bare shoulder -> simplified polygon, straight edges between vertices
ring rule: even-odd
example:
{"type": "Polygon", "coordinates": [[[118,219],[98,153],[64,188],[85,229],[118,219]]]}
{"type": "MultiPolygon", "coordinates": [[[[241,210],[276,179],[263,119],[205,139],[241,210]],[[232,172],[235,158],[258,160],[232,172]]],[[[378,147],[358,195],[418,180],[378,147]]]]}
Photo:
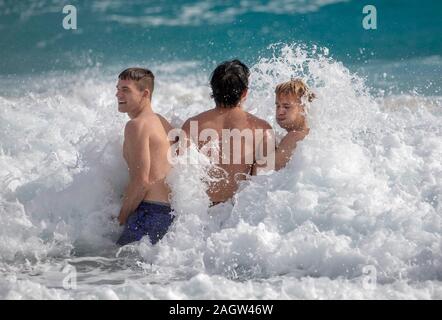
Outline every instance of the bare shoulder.
{"type": "Polygon", "coordinates": [[[166,132],[168,132],[172,129],[173,129],[172,125],[170,123],[166,118],[161,115],[157,113],[155,115],[157,116],[160,121],[166,132]]]}
{"type": "Polygon", "coordinates": [[[170,124],[169,122],[165,117],[158,113],[155,113],[155,114],[160,120],[162,122],[170,124]]]}
{"type": "Polygon", "coordinates": [[[211,109],[203,112],[188,119],[189,123],[191,121],[205,121],[209,120],[213,117],[214,111],[215,110],[211,109]]]}
{"type": "Polygon", "coordinates": [[[210,109],[208,110],[207,110],[195,116],[195,118],[205,118],[209,117],[213,114],[215,113],[215,109],[210,109]]]}
{"type": "Polygon", "coordinates": [[[196,121],[200,122],[205,120],[207,119],[209,115],[211,110],[207,111],[205,111],[201,113],[191,117],[186,120],[182,126],[182,129],[185,130],[190,128],[190,124],[192,121],[196,121]]]}
{"type": "Polygon", "coordinates": [[[271,125],[266,121],[265,120],[258,117],[249,113],[247,113],[249,123],[255,128],[258,129],[272,129],[271,125]]]}
{"type": "Polygon", "coordinates": [[[190,130],[190,125],[191,121],[195,121],[195,117],[190,117],[192,118],[189,118],[184,122],[182,126],[182,130],[186,131],[186,132],[190,130]]]}
{"type": "Polygon", "coordinates": [[[149,116],[144,118],[140,118],[132,119],[126,123],[125,129],[124,133],[125,137],[137,138],[138,137],[145,137],[151,134],[155,129],[155,125],[149,125],[147,124],[155,123],[155,121],[159,121],[157,122],[160,123],[158,118],[157,117],[153,115],[154,116],[149,116]]]}
{"type": "Polygon", "coordinates": [[[143,129],[143,122],[138,119],[131,119],[126,123],[124,133],[125,137],[133,137],[137,136],[142,133],[143,129]]]}

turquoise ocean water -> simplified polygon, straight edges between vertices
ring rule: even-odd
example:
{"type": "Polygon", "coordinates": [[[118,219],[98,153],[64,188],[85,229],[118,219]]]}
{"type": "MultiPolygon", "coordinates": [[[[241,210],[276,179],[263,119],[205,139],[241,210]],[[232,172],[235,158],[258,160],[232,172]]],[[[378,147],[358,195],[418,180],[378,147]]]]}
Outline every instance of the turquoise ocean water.
{"type": "Polygon", "coordinates": [[[90,1],[30,0],[21,1],[3,0],[0,4],[0,45],[2,52],[0,63],[0,75],[31,74],[57,70],[65,71],[85,68],[99,64],[105,67],[111,65],[124,66],[135,63],[149,65],[155,62],[182,61],[199,61],[208,72],[219,62],[236,56],[252,65],[261,57],[269,57],[272,53],[268,46],[277,43],[291,44],[298,43],[328,47],[333,57],[347,65],[351,70],[358,71],[369,77],[374,86],[386,71],[387,77],[385,84],[395,83],[393,87],[407,90],[417,88],[428,93],[440,88],[442,40],[442,2],[435,0],[382,0],[366,1],[322,0],[306,1],[302,0],[250,1],[150,1],[94,0],[90,1]],[[63,30],[62,25],[63,15],[62,6],[72,3],[77,9],[77,30],[63,30]],[[362,26],[363,14],[362,9],[367,3],[377,8],[377,30],[365,30],[362,26]]]}

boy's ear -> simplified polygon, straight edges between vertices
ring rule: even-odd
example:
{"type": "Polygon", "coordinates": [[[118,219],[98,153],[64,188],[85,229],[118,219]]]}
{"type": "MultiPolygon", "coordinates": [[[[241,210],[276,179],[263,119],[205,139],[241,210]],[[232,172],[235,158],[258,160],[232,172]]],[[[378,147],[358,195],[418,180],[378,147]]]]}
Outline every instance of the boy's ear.
{"type": "Polygon", "coordinates": [[[151,99],[151,93],[149,89],[145,89],[143,92],[143,97],[147,97],[147,98],[151,99]]]}
{"type": "Polygon", "coordinates": [[[245,89],[241,96],[241,100],[242,99],[246,98],[248,93],[248,89],[245,89]]]}

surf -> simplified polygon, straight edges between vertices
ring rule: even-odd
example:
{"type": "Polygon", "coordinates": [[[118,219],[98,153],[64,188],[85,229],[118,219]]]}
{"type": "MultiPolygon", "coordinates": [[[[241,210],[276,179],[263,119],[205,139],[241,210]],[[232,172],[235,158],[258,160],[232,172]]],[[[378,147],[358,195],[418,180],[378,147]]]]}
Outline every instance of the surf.
{"type": "MultiPolygon", "coordinates": [[[[29,93],[0,94],[0,121],[1,125],[0,180],[2,191],[0,195],[0,271],[4,276],[0,282],[0,296],[7,298],[38,296],[51,298],[62,297],[130,297],[132,293],[145,298],[197,297],[231,298],[222,293],[235,288],[238,298],[284,298],[333,297],[332,289],[344,296],[371,297],[437,297],[441,279],[440,218],[441,170],[441,100],[439,96],[429,97],[406,94],[373,93],[365,80],[334,58],[332,49],[294,44],[278,44],[269,48],[268,55],[252,63],[251,85],[246,110],[265,119],[280,133],[274,118],[273,87],[295,75],[306,81],[318,97],[308,110],[311,128],[310,134],[298,147],[287,168],[280,172],[254,177],[241,184],[234,201],[210,208],[204,182],[207,160],[195,150],[190,150],[190,156],[198,159],[198,166],[179,161],[168,179],[172,189],[172,204],[178,216],[170,232],[154,247],[146,240],[119,249],[113,244],[122,230],[109,218],[119,210],[123,190],[128,178],[121,152],[123,130],[126,119],[118,113],[114,93],[116,66],[98,67],[69,74],[51,73],[51,86],[34,86],[29,93]],[[32,278],[32,270],[60,269],[69,260],[79,266],[77,290],[66,291],[54,288],[46,277],[32,278]],[[377,287],[372,291],[363,289],[366,266],[374,266],[377,271],[377,287]],[[81,260],[99,256],[99,266],[81,269],[81,260]],[[106,265],[118,257],[115,268],[106,265]]],[[[208,75],[199,64],[184,61],[172,65],[157,64],[153,69],[164,70],[153,97],[153,108],[179,127],[190,116],[203,111],[212,105],[207,81],[208,75]],[[189,67],[193,76],[187,78],[189,67]]],[[[22,79],[2,78],[4,88],[22,79]]],[[[33,82],[41,76],[31,75],[28,81],[33,82]]]]}

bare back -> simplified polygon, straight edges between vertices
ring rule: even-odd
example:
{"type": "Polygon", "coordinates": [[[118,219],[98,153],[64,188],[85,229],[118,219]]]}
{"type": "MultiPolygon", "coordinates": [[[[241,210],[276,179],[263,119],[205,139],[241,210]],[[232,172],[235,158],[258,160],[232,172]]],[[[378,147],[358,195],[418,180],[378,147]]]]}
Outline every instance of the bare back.
{"type": "Polygon", "coordinates": [[[216,181],[209,183],[208,194],[212,202],[223,202],[231,198],[237,189],[239,181],[245,180],[250,173],[255,160],[255,147],[262,142],[261,136],[255,134],[256,129],[271,129],[271,127],[267,122],[252,115],[246,112],[239,107],[236,107],[231,109],[217,108],[204,112],[190,119],[184,124],[183,128],[187,135],[190,136],[190,122],[195,120],[198,125],[198,138],[199,136],[198,147],[200,150],[208,143],[210,139],[204,139],[204,131],[209,132],[214,130],[219,138],[218,145],[219,150],[218,159],[216,167],[209,172],[210,177],[216,181]],[[236,130],[237,134],[241,133],[240,139],[232,137],[236,130]]]}

